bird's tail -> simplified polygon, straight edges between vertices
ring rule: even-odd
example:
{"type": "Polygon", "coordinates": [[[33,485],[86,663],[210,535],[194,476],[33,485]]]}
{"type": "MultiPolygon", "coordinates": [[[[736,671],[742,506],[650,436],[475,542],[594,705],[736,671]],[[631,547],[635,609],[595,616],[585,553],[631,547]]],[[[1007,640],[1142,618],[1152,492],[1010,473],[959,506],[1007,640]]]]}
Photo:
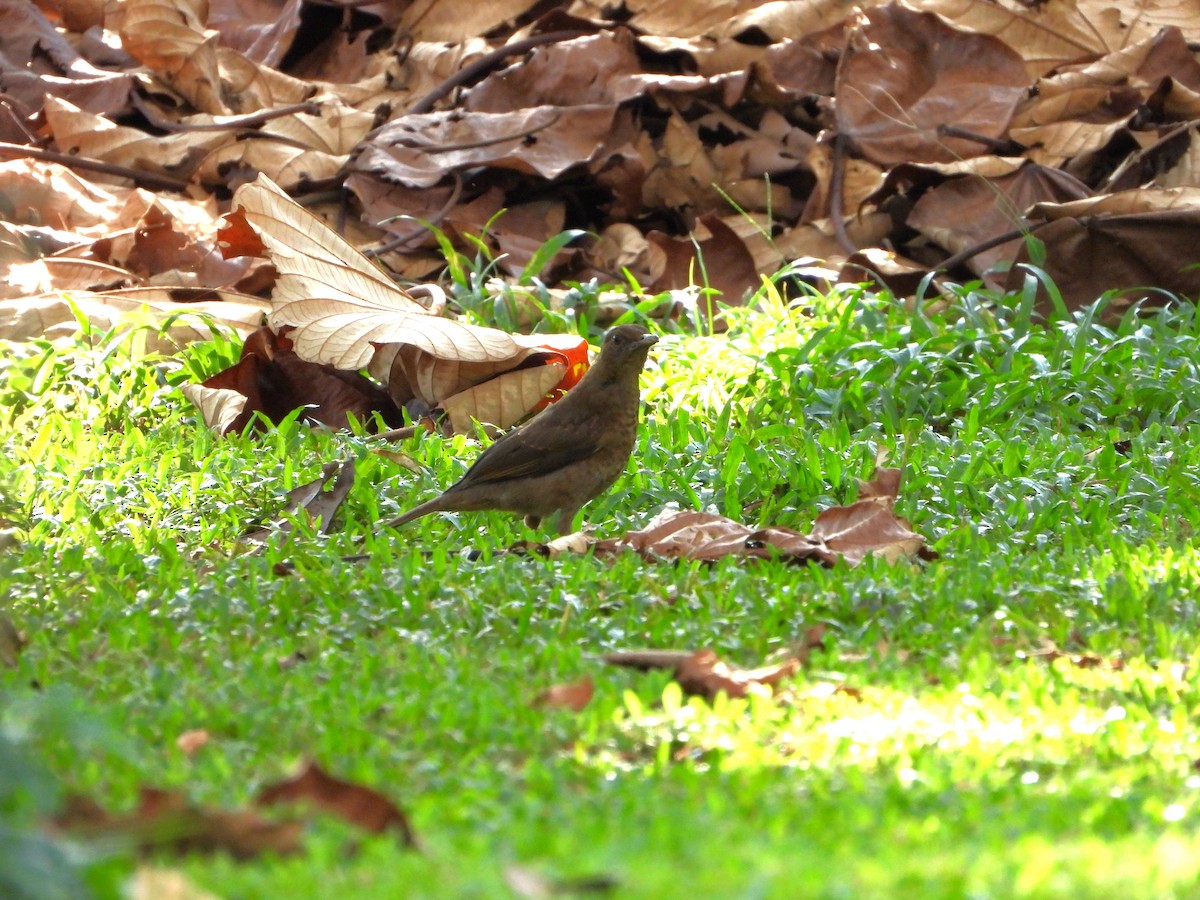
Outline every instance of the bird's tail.
{"type": "Polygon", "coordinates": [[[440,502],[444,499],[440,495],[412,509],[400,516],[381,524],[378,529],[396,528],[430,513],[438,511],[443,508],[440,502]]]}

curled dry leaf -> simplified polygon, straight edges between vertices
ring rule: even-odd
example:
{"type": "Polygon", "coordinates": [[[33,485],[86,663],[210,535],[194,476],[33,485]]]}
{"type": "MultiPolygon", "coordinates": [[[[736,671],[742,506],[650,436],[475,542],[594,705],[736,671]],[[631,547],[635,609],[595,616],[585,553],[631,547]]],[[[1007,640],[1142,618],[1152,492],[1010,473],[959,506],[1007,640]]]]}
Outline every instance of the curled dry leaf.
{"type": "Polygon", "coordinates": [[[327,773],[314,762],[309,761],[297,776],[263,788],[256,801],[262,806],[284,803],[307,802],[352,824],[374,833],[396,831],[407,845],[415,846],[416,840],[406,815],[398,806],[375,790],[337,778],[327,773]]]}

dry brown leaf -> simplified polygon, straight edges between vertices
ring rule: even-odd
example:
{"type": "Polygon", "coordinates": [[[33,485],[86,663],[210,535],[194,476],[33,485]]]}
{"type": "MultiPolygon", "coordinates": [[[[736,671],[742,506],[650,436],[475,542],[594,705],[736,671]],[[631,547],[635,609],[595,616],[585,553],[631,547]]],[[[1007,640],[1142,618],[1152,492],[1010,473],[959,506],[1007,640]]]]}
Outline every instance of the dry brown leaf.
{"type": "Polygon", "coordinates": [[[141,865],[136,869],[130,882],[127,886],[129,900],[219,900],[218,896],[196,887],[183,873],[170,869],[141,865]]]}
{"type": "Polygon", "coordinates": [[[800,660],[793,658],[779,664],[746,670],[730,665],[719,659],[713,650],[698,650],[678,665],[675,674],[675,679],[686,694],[696,695],[711,699],[721,692],[733,698],[744,697],[756,684],[773,688],[800,669],[800,660]]]}
{"type": "Polygon", "coordinates": [[[391,428],[400,426],[402,417],[384,390],[356,372],[345,372],[299,359],[288,342],[263,326],[247,338],[238,363],[210,378],[200,386],[192,386],[184,392],[201,410],[205,423],[221,433],[241,432],[258,412],[268,421],[277,423],[299,408],[304,408],[304,420],[318,422],[333,428],[346,428],[348,417],[367,422],[377,412],[391,428]]]}
{"type": "Polygon", "coordinates": [[[615,104],[572,107],[539,106],[502,113],[473,112],[410,114],[394,120],[379,129],[350,164],[351,170],[366,178],[416,187],[432,187],[448,175],[483,165],[553,179],[577,165],[600,162],[615,124],[617,109],[615,104]]]}
{"type": "Polygon", "coordinates": [[[301,0],[210,0],[207,25],[220,33],[222,45],[238,51],[255,62],[276,66],[282,61],[300,24],[301,0]]]}
{"type": "Polygon", "coordinates": [[[10,668],[15,668],[19,665],[20,655],[26,642],[22,633],[17,628],[7,613],[0,612],[0,662],[10,668]]]}
{"type": "Polygon", "coordinates": [[[190,757],[209,743],[211,736],[206,729],[195,729],[183,732],[177,737],[175,743],[179,750],[190,757]]]}
{"type": "Polygon", "coordinates": [[[587,677],[577,682],[553,685],[537,696],[533,702],[534,707],[564,708],[576,712],[582,711],[590,702],[594,693],[594,686],[591,678],[587,677]]]}
{"type": "Polygon", "coordinates": [[[416,839],[406,815],[396,804],[373,789],[337,778],[327,773],[314,762],[309,761],[295,777],[265,787],[258,796],[256,802],[263,806],[285,803],[307,802],[317,808],[373,833],[396,832],[407,846],[416,846],[416,839]]]}
{"type": "Polygon", "coordinates": [[[985,148],[981,143],[937,134],[940,126],[951,126],[990,138],[1001,138],[1018,103],[1031,81],[1018,54],[998,39],[955,29],[931,13],[916,13],[896,4],[869,10],[851,37],[839,66],[835,109],[839,132],[852,140],[862,154],[879,164],[946,161],[979,155],[985,148]]]}
{"type": "Polygon", "coordinates": [[[299,852],[304,823],[297,820],[269,821],[252,810],[220,810],[196,806],[180,794],[143,787],[138,808],[130,814],[112,815],[93,802],[81,797],[69,798],[66,809],[52,820],[56,828],[71,835],[93,838],[113,838],[134,841],[142,852],[209,853],[224,851],[238,859],[247,860],[268,852],[283,855],[299,852]]]}
{"type": "Polygon", "coordinates": [[[337,512],[353,485],[355,478],[355,468],[353,460],[347,460],[341,463],[328,462],[323,465],[321,476],[313,481],[302,484],[288,491],[286,504],[274,522],[242,535],[239,541],[263,544],[274,536],[289,532],[293,524],[293,517],[302,509],[314,526],[314,530],[323,534],[329,532],[337,512]]]}

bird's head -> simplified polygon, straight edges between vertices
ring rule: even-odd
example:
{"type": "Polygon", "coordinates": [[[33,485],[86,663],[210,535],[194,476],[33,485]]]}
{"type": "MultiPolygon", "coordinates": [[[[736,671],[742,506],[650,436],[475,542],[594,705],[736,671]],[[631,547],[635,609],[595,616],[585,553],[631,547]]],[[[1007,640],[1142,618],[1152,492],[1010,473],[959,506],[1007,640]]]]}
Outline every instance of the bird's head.
{"type": "Polygon", "coordinates": [[[612,328],[606,334],[601,347],[600,359],[611,358],[615,360],[637,360],[638,369],[644,364],[651,346],[657,342],[659,338],[640,325],[630,324],[612,328]]]}

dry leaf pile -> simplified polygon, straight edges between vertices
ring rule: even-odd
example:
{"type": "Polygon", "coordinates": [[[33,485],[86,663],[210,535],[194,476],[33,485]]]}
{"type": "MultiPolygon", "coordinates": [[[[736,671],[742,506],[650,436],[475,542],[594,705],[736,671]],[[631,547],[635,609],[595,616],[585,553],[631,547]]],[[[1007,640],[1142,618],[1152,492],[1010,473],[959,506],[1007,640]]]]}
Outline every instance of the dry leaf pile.
{"type": "Polygon", "coordinates": [[[906,295],[928,271],[1010,287],[1023,277],[990,268],[1027,259],[1022,231],[1046,243],[1046,268],[1074,307],[1112,289],[1200,292],[1196,269],[1200,68],[1188,42],[1200,37],[1200,12],[1189,6],[1084,0],[977,3],[937,0],[860,4],[754,2],[711,4],[515,0],[486,4],[197,0],[1,3],[0,189],[7,203],[0,226],[0,264],[6,269],[0,323],[5,337],[70,325],[69,309],[48,292],[70,290],[87,314],[111,321],[132,302],[170,311],[203,298],[247,333],[277,275],[266,261],[218,254],[215,231],[234,191],[265,175],[402,279],[427,280],[444,262],[422,219],[456,239],[484,232],[509,275],[522,269],[545,240],[569,227],[594,235],[557,254],[540,275],[549,284],[593,278],[619,284],[628,270],[652,293],[705,281],[733,304],[787,261],[821,259],[830,278],[877,280],[906,295]]]}

